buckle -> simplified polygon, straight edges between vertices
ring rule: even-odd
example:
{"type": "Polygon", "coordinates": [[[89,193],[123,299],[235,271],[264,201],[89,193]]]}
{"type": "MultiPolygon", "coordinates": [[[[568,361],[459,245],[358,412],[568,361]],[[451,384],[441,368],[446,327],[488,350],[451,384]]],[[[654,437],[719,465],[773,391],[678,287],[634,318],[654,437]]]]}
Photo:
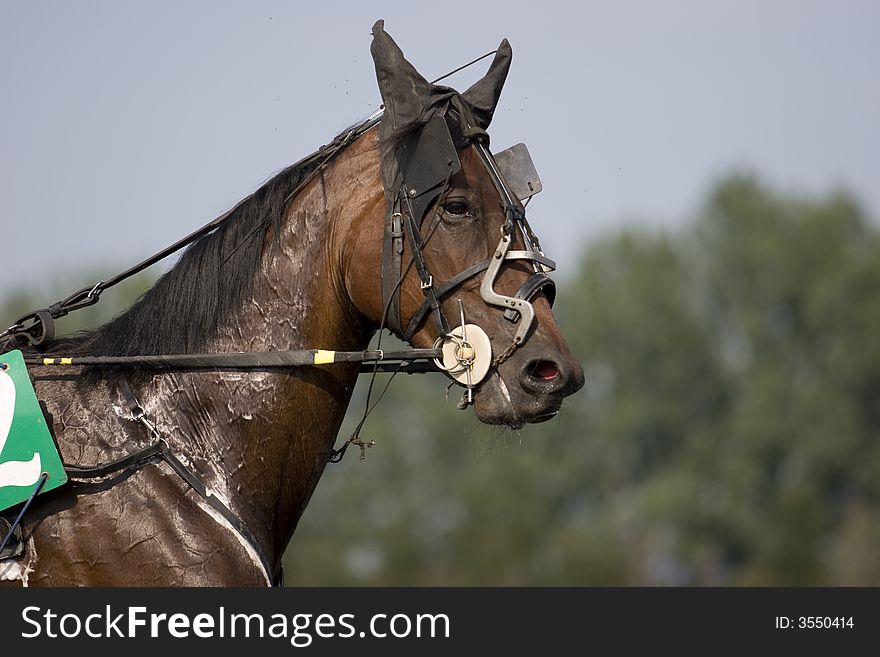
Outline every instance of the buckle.
{"type": "Polygon", "coordinates": [[[146,413],[142,406],[136,402],[136,406],[130,409],[131,411],[130,421],[137,422],[143,425],[150,436],[157,439],[161,439],[160,433],[155,425],[147,418],[146,413]]]}
{"type": "Polygon", "coordinates": [[[399,239],[404,237],[402,222],[402,215],[400,212],[396,212],[391,215],[391,237],[394,239],[399,239]]]}

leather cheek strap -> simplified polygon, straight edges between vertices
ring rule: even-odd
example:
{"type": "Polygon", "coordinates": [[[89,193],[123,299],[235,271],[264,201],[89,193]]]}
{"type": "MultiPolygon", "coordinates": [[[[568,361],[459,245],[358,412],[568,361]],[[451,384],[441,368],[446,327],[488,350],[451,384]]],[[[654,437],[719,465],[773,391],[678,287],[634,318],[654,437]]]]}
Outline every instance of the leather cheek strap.
{"type": "MultiPolygon", "coordinates": [[[[555,296],[555,283],[546,273],[540,272],[532,275],[517,292],[515,298],[529,300],[542,288],[546,288],[545,293],[552,307],[555,296]]],[[[491,258],[482,261],[464,270],[441,285],[435,286],[434,290],[435,296],[439,301],[467,280],[485,271],[490,266],[491,258]]],[[[509,251],[504,260],[526,260],[533,261],[552,269],[556,266],[554,261],[531,251],[509,251]]],[[[412,317],[403,335],[408,342],[413,336],[431,308],[430,304],[426,300],[412,317]]],[[[508,312],[516,313],[511,321],[518,321],[519,313],[515,311],[505,311],[505,318],[508,312]]]]}

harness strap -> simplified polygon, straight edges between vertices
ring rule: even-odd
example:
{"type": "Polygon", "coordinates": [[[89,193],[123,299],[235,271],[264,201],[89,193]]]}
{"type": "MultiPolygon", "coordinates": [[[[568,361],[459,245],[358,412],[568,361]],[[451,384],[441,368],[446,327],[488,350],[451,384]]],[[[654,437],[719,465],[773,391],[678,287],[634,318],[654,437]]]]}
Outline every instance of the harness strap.
{"type": "MultiPolygon", "coordinates": [[[[425,302],[434,316],[437,329],[439,335],[445,335],[449,333],[448,323],[440,308],[440,304],[434,289],[433,278],[428,271],[422,251],[422,243],[419,229],[416,227],[412,207],[409,203],[408,199],[405,195],[409,211],[404,218],[404,225],[411,248],[413,261],[421,282],[420,287],[425,297],[425,302]]],[[[409,325],[412,326],[412,320],[409,325]]]]}
{"type": "Polygon", "coordinates": [[[251,545],[260,559],[263,567],[273,585],[277,586],[282,576],[282,569],[280,565],[277,571],[272,568],[259,544],[245,523],[237,516],[205,485],[203,481],[184,465],[170,450],[164,443],[160,443],[161,454],[164,461],[198,494],[234,528],[237,533],[251,545]]]}
{"type": "Polygon", "coordinates": [[[162,445],[159,441],[141,450],[112,462],[91,467],[82,466],[64,463],[63,468],[70,478],[80,479],[100,478],[132,467],[138,469],[157,460],[162,455],[162,445]]]}
{"type": "Polygon", "coordinates": [[[384,233],[381,275],[383,306],[387,305],[388,309],[385,319],[386,326],[393,332],[398,334],[402,333],[400,313],[400,299],[398,291],[402,264],[402,256],[404,248],[404,234],[401,213],[393,211],[388,214],[384,233]]]}
{"type": "MultiPolygon", "coordinates": [[[[442,284],[434,288],[435,294],[438,299],[442,299],[465,281],[486,270],[492,262],[490,258],[469,267],[442,284]]],[[[548,275],[542,274],[546,280],[540,284],[536,290],[530,288],[538,282],[533,280],[537,274],[527,280],[516,294],[516,298],[528,300],[542,287],[551,286],[554,291],[552,295],[548,294],[551,306],[555,297],[555,283],[548,275]]],[[[530,260],[553,269],[555,268],[555,262],[534,252],[517,250],[507,252],[505,260],[530,260]]],[[[431,306],[427,299],[412,317],[403,338],[408,341],[412,338],[431,306]]],[[[517,321],[515,316],[513,321],[517,321]]]]}
{"type": "MultiPolygon", "coordinates": [[[[488,268],[491,260],[487,259],[464,270],[447,281],[434,289],[435,298],[441,299],[452,291],[465,281],[488,268]]],[[[413,315],[404,334],[404,340],[410,341],[427,313],[433,309],[431,303],[427,299],[413,315]]]]}
{"type": "Polygon", "coordinates": [[[174,454],[155,428],[145,417],[145,412],[135,396],[128,382],[123,379],[120,385],[122,395],[132,414],[130,420],[143,423],[156,442],[139,451],[110,463],[89,467],[65,464],[64,468],[70,477],[78,479],[100,478],[119,471],[131,468],[139,469],[150,463],[160,460],[165,461],[180,478],[202,498],[208,505],[222,516],[242,538],[248,542],[258,556],[265,571],[273,586],[278,586],[283,580],[283,570],[280,563],[277,570],[272,567],[256,539],[245,523],[215,495],[211,489],[174,454]]]}
{"type": "Polygon", "coordinates": [[[129,469],[139,470],[146,465],[160,461],[165,461],[179,477],[199,495],[233,527],[254,549],[260,559],[265,571],[275,586],[281,576],[280,567],[278,573],[273,571],[255,538],[248,528],[223,502],[218,499],[206,485],[173,454],[164,442],[160,440],[132,454],[112,462],[91,467],[87,467],[64,463],[63,467],[68,476],[74,479],[90,479],[104,477],[117,472],[129,469]]]}

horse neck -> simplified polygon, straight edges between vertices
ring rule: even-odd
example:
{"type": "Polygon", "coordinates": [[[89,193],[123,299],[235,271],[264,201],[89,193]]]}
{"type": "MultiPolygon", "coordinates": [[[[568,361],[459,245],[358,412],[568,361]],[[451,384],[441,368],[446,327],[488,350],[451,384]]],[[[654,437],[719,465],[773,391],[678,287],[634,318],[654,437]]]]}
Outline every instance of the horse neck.
{"type": "MultiPolygon", "coordinates": [[[[174,397],[178,413],[173,430],[194,462],[202,464],[209,487],[213,487],[258,538],[272,563],[277,564],[327,462],[357,378],[357,366],[335,365],[269,373],[265,372],[184,374],[168,377],[161,398],[174,397]]],[[[261,265],[253,284],[253,292],[236,315],[223,326],[211,351],[264,351],[310,349],[358,350],[366,348],[373,329],[352,304],[347,292],[345,262],[358,222],[381,223],[381,217],[369,216],[384,208],[375,137],[368,134],[341,154],[324,172],[318,174],[290,204],[278,235],[267,235],[261,265]]]]}

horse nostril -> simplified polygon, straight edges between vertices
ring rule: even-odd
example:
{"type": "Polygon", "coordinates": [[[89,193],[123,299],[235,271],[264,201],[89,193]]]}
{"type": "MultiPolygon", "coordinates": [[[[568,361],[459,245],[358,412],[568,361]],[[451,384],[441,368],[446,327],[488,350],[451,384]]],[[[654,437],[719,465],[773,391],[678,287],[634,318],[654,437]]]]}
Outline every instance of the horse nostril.
{"type": "Polygon", "coordinates": [[[553,381],[561,375],[555,363],[545,360],[537,360],[532,365],[529,371],[529,376],[534,379],[545,382],[553,381]]]}
{"type": "Polygon", "coordinates": [[[520,380],[521,384],[526,390],[536,394],[542,394],[553,393],[562,388],[566,385],[567,376],[556,362],[543,359],[528,361],[521,371],[520,380]]]}
{"type": "Polygon", "coordinates": [[[520,369],[518,378],[520,386],[526,393],[541,397],[547,395],[565,397],[576,392],[582,387],[584,381],[582,367],[575,361],[563,355],[559,360],[539,359],[527,360],[520,369]]]}

